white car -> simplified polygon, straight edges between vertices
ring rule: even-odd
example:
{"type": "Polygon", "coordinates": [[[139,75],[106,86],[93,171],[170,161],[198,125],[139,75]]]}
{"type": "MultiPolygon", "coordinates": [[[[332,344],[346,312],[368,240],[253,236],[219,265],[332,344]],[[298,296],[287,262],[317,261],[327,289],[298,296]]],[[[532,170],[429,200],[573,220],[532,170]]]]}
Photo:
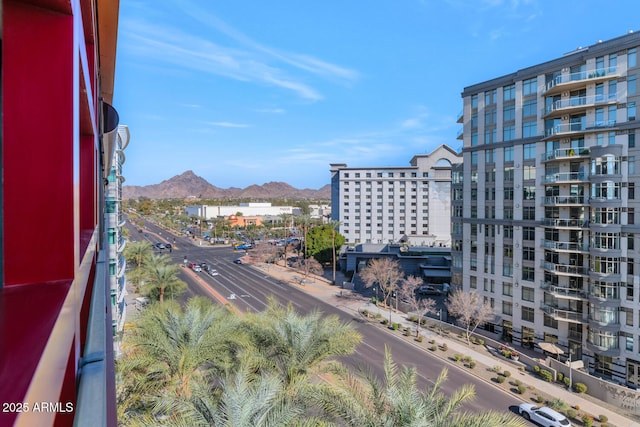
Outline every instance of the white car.
{"type": "Polygon", "coordinates": [[[193,268],[194,272],[202,272],[202,268],[198,265],[195,265],[193,268]]]}
{"type": "Polygon", "coordinates": [[[540,425],[546,427],[568,427],[572,425],[565,416],[550,408],[542,406],[538,406],[528,403],[523,403],[519,405],[519,413],[526,419],[535,422],[540,425]]]}

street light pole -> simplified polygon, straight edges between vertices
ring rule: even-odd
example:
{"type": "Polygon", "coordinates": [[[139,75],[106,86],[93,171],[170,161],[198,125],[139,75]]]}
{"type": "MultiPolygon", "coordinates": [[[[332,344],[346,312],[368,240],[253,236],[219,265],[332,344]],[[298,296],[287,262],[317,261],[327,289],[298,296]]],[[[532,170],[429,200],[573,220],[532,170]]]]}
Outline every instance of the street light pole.
{"type": "Polygon", "coordinates": [[[570,392],[572,388],[572,356],[573,352],[570,348],[569,351],[569,388],[570,392]]]}

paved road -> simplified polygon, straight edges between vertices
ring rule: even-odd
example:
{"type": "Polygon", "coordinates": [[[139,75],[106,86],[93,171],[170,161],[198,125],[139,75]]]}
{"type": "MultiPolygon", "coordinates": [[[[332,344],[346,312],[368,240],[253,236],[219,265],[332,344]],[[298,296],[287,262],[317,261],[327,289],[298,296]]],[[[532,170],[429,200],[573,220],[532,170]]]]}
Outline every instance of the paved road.
{"type": "MultiPolygon", "coordinates": [[[[314,309],[318,309],[325,313],[338,315],[343,321],[352,321],[364,338],[354,354],[344,359],[345,363],[354,366],[365,364],[372,367],[379,376],[383,375],[382,365],[385,345],[390,347],[394,360],[401,365],[416,366],[418,374],[418,382],[421,388],[431,384],[440,373],[443,367],[443,361],[394,335],[386,333],[371,325],[359,322],[359,314],[345,312],[340,298],[334,297],[327,301],[323,301],[302,290],[297,286],[286,283],[250,266],[234,264],[233,260],[243,254],[235,252],[229,247],[196,246],[185,238],[177,237],[176,242],[177,248],[169,254],[176,262],[181,263],[186,255],[189,262],[206,262],[219,271],[220,275],[212,277],[203,272],[195,273],[190,270],[182,272],[181,278],[189,284],[189,289],[185,296],[204,295],[211,296],[207,289],[212,289],[232,303],[241,311],[262,311],[266,306],[267,296],[274,296],[284,304],[291,303],[300,313],[307,313],[314,309]]],[[[449,378],[443,389],[448,394],[465,384],[475,384],[477,398],[466,406],[467,410],[477,411],[490,409],[499,410],[515,410],[520,401],[515,397],[488,384],[453,364],[449,364],[449,378]]],[[[153,226],[148,226],[150,233],[149,240],[155,242],[153,234],[161,231],[153,226]]],[[[164,235],[165,241],[172,241],[173,237],[164,235]]]]}

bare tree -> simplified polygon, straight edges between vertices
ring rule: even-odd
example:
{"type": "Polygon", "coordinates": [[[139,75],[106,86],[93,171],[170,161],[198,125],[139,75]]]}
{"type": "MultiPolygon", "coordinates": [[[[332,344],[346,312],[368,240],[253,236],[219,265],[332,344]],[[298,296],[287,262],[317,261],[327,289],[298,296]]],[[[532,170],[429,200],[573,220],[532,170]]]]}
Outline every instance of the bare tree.
{"type": "Polygon", "coordinates": [[[412,275],[403,280],[399,292],[400,296],[405,299],[417,316],[418,326],[416,332],[416,338],[420,337],[420,331],[422,323],[423,317],[430,313],[435,313],[436,300],[429,298],[420,298],[417,294],[416,290],[424,281],[420,278],[412,275]]]}
{"type": "Polygon", "coordinates": [[[398,289],[398,282],[402,279],[404,275],[399,265],[398,261],[387,258],[379,258],[377,259],[372,259],[365,268],[361,270],[360,275],[364,282],[367,288],[371,287],[375,284],[378,284],[380,291],[382,292],[384,305],[388,305],[388,300],[392,292],[398,289]]]}
{"type": "Polygon", "coordinates": [[[456,290],[450,295],[449,300],[446,304],[448,311],[460,321],[466,329],[466,336],[467,344],[470,345],[470,337],[477,327],[494,318],[494,309],[487,303],[483,299],[480,295],[475,292],[464,292],[461,290],[456,290]]]}

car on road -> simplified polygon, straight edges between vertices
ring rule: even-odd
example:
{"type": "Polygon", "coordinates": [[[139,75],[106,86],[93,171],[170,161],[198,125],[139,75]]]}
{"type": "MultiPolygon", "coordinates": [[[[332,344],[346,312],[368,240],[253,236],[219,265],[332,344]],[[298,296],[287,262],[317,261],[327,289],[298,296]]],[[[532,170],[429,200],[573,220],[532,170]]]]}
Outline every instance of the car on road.
{"type": "Polygon", "coordinates": [[[202,272],[202,269],[200,265],[195,265],[193,268],[194,271],[197,272],[202,272]]]}
{"type": "Polygon", "coordinates": [[[219,274],[219,272],[215,269],[211,269],[207,270],[207,273],[212,276],[218,276],[219,274]]]}
{"type": "Polygon", "coordinates": [[[173,244],[167,243],[163,245],[166,247],[164,248],[168,249],[172,249],[172,245],[173,244]]]}
{"type": "Polygon", "coordinates": [[[236,264],[242,264],[244,263],[242,259],[243,258],[238,258],[233,261],[236,264]]]}
{"type": "Polygon", "coordinates": [[[251,249],[254,247],[249,243],[244,243],[236,245],[233,247],[237,250],[246,250],[251,249]]]}
{"type": "Polygon", "coordinates": [[[166,248],[166,247],[163,243],[159,242],[158,241],[155,245],[156,248],[160,250],[162,250],[166,248]]]}
{"type": "Polygon", "coordinates": [[[524,418],[545,427],[568,427],[572,425],[569,420],[565,416],[550,408],[543,406],[539,406],[528,403],[523,403],[519,405],[518,411],[524,418]]]}
{"type": "Polygon", "coordinates": [[[423,285],[418,288],[416,292],[421,295],[440,295],[441,291],[433,286],[431,285],[423,285]]]}

